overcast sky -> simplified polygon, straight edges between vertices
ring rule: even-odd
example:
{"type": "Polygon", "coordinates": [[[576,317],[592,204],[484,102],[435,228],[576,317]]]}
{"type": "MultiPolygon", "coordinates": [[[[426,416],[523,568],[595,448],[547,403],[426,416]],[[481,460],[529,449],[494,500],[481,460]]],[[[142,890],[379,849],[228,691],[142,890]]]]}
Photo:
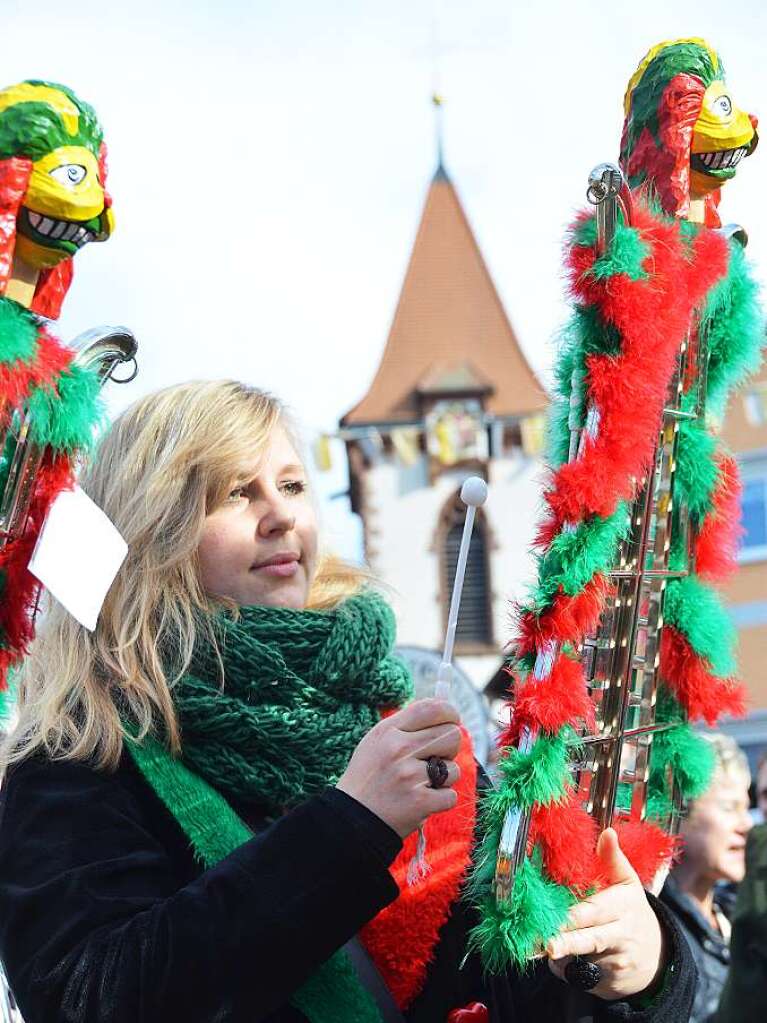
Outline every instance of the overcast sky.
{"type": "MultiPolygon", "coordinates": [[[[232,375],[273,390],[287,400],[310,430],[331,428],[366,390],[381,355],[435,159],[434,117],[429,98],[436,84],[443,96],[446,163],[523,348],[536,369],[544,373],[551,361],[552,339],[562,319],[560,242],[564,227],[583,200],[585,179],[593,164],[617,157],[625,84],[648,47],[664,39],[701,34],[720,50],[735,103],[767,119],[767,6],[756,0],[644,0],[636,4],[590,0],[526,4],[495,0],[386,0],[281,2],[134,0],[128,3],[0,0],[3,85],[33,76],[65,83],[96,107],[105,129],[118,231],[106,245],[90,245],[76,259],[76,278],[59,325],[64,340],[97,323],[125,323],[140,339],[140,374],[133,385],[111,392],[114,409],[153,388],[187,378],[232,375]]],[[[767,145],[743,164],[723,193],[722,219],[746,225],[760,279],[767,276],[767,145]]]]}

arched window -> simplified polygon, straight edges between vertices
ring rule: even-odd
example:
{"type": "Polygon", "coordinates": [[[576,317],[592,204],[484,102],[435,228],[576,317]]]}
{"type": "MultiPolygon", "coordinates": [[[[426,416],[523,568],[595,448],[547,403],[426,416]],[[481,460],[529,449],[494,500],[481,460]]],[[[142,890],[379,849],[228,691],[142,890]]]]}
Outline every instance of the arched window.
{"type": "MultiPolygon", "coordinates": [[[[470,545],[455,640],[456,649],[468,652],[478,648],[485,649],[494,645],[489,560],[489,542],[487,522],[482,508],[478,508],[470,545]]],[[[443,508],[438,535],[440,558],[440,590],[442,597],[444,624],[446,628],[453,585],[466,514],[466,508],[457,492],[443,508]]]]}

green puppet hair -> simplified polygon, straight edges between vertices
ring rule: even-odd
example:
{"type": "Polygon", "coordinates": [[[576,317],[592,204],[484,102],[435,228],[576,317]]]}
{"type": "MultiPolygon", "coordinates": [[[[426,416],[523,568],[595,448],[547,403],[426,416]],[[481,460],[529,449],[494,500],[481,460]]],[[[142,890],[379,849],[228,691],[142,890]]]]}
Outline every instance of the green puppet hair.
{"type": "Polygon", "coordinates": [[[0,113],[0,160],[15,156],[23,156],[35,161],[42,158],[55,149],[65,146],[85,146],[98,158],[103,137],[95,112],[89,105],[81,100],[68,88],[59,84],[37,80],[29,80],[23,84],[48,87],[66,95],[78,112],[77,130],[74,135],[70,134],[61,115],[46,102],[40,101],[15,102],[0,113]]]}

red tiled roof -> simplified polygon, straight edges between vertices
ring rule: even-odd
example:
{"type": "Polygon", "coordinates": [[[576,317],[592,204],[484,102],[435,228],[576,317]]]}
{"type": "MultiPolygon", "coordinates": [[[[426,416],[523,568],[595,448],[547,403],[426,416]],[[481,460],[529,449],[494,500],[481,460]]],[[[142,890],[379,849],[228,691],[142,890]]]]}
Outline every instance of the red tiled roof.
{"type": "Polygon", "coordinates": [[[424,381],[463,377],[491,384],[492,392],[484,400],[487,412],[507,417],[540,411],[547,405],[547,395],[523,355],[451,181],[440,167],[431,183],[389,336],[375,378],[363,399],[340,420],[343,425],[406,421],[420,418],[419,394],[424,394],[424,381]]]}

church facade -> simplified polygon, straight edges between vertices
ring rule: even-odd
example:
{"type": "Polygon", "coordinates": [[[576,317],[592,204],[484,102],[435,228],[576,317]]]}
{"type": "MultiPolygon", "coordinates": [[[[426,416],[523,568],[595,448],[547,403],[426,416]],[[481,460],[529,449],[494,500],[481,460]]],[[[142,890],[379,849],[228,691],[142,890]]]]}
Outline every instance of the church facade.
{"type": "Polygon", "coordinates": [[[475,523],[456,638],[457,661],[477,687],[483,687],[497,670],[510,635],[510,599],[521,596],[533,569],[528,551],[538,513],[545,391],[523,355],[450,178],[440,164],[431,182],[393,321],[378,369],[366,395],[340,420],[349,464],[352,509],[362,518],[366,561],[391,592],[398,617],[399,643],[438,652],[443,645],[452,584],[465,514],[459,495],[461,484],[471,474],[487,480],[490,494],[475,523]]]}

